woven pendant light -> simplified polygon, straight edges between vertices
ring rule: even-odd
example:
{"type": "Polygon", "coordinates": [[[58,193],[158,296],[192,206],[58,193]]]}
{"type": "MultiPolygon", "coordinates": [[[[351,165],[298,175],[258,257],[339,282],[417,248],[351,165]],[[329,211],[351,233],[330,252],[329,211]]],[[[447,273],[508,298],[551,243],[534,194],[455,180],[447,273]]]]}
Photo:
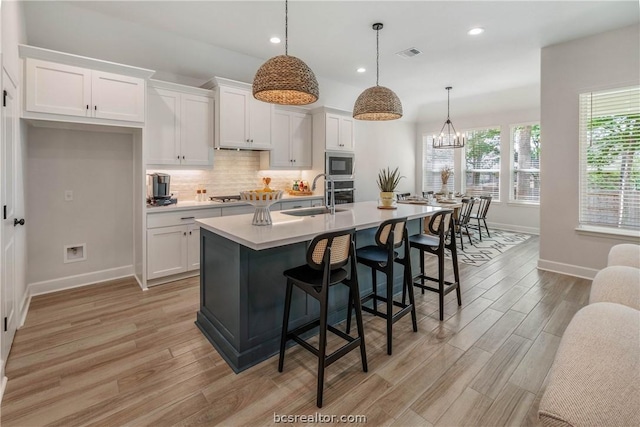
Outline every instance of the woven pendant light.
{"type": "Polygon", "coordinates": [[[372,27],[376,32],[376,86],[368,88],[360,94],[355,103],[353,113],[354,118],[360,120],[379,121],[400,119],[403,114],[402,105],[400,100],[396,94],[390,89],[379,85],[379,30],[383,28],[383,23],[375,23],[372,27]]]}
{"type": "Polygon", "coordinates": [[[434,135],[432,144],[433,148],[443,149],[450,148],[463,148],[465,144],[465,136],[457,132],[450,118],[450,90],[453,88],[449,86],[445,88],[447,91],[447,118],[441,130],[440,135],[436,136],[434,135]]]}
{"type": "Polygon", "coordinates": [[[285,1],[285,54],[274,57],[265,62],[258,70],[253,80],[253,95],[256,99],[269,103],[285,105],[305,105],[317,101],[319,94],[319,88],[317,80],[313,72],[303,61],[296,57],[288,55],[288,1],[285,1]]]}

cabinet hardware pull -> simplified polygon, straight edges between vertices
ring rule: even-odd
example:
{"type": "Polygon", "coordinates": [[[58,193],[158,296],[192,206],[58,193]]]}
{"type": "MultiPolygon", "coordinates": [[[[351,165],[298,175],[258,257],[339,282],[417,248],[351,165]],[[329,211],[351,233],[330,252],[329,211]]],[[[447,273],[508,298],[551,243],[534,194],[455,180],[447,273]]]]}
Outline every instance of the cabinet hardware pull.
{"type": "Polygon", "coordinates": [[[18,225],[24,225],[25,223],[25,222],[24,218],[23,218],[19,220],[15,218],[14,219],[14,227],[18,225]]]}
{"type": "Polygon", "coordinates": [[[192,231],[189,231],[189,235],[192,235],[192,231]]]}
{"type": "Polygon", "coordinates": [[[95,111],[97,111],[97,105],[95,105],[94,108],[95,111]]]}
{"type": "Polygon", "coordinates": [[[182,156],[183,161],[185,158],[185,156],[182,156]]]}
{"type": "Polygon", "coordinates": [[[179,218],[182,220],[196,219],[195,218],[195,216],[191,216],[189,217],[185,217],[179,218]]]}
{"type": "Polygon", "coordinates": [[[86,108],[88,110],[89,110],[89,106],[87,103],[86,108]]]}
{"type": "Polygon", "coordinates": [[[186,236],[186,232],[182,233],[185,235],[183,236],[186,236]]]}
{"type": "Polygon", "coordinates": [[[178,161],[180,158],[179,154],[177,157],[178,161]]]}

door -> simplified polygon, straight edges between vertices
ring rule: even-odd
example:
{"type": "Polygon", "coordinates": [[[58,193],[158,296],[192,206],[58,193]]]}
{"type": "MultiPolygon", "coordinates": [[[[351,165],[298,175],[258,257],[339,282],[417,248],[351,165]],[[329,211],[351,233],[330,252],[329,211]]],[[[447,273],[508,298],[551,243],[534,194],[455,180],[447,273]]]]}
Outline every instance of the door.
{"type": "Polygon", "coordinates": [[[139,122],[144,122],[145,90],[145,80],[143,79],[98,71],[93,70],[92,73],[92,98],[93,104],[92,109],[93,117],[105,119],[139,122]]]}
{"type": "Polygon", "coordinates": [[[311,142],[312,136],[312,119],[310,115],[293,113],[291,120],[291,156],[294,161],[292,165],[299,168],[303,167],[308,168],[312,167],[312,146],[311,142]]]}
{"type": "Polygon", "coordinates": [[[248,115],[248,110],[249,92],[234,88],[220,87],[220,147],[229,147],[248,148],[249,142],[247,121],[248,115]]]}
{"type": "Polygon", "coordinates": [[[26,111],[86,117],[91,116],[91,99],[91,71],[83,68],[32,59],[27,59],[25,64],[26,70],[26,111]]]}
{"type": "Polygon", "coordinates": [[[284,167],[288,168],[294,166],[292,163],[292,158],[290,155],[290,130],[291,114],[286,111],[275,110],[273,116],[272,139],[272,149],[269,154],[271,167],[284,167]]]}
{"type": "Polygon", "coordinates": [[[188,235],[188,251],[187,271],[200,270],[200,227],[196,225],[192,225],[187,227],[189,228],[188,235]]]}
{"type": "Polygon", "coordinates": [[[195,95],[181,94],[181,152],[183,165],[213,165],[213,99],[208,97],[195,95]]]}
{"type": "Polygon", "coordinates": [[[16,248],[16,227],[19,226],[17,215],[17,187],[18,165],[16,160],[17,156],[17,128],[18,120],[16,90],[7,74],[3,70],[2,138],[2,185],[1,192],[2,214],[2,271],[0,297],[2,316],[2,322],[0,331],[2,331],[2,345],[0,359],[6,362],[17,327],[17,309],[16,292],[19,269],[23,264],[24,260],[20,258],[16,248]]]}
{"type": "Polygon", "coordinates": [[[175,226],[171,227],[164,227],[147,230],[147,279],[153,279],[187,271],[187,242],[188,226],[175,226]]]}
{"type": "Polygon", "coordinates": [[[249,100],[249,135],[251,148],[259,149],[258,148],[268,149],[272,147],[271,136],[271,128],[272,104],[266,103],[255,99],[251,96],[249,100]]]}
{"type": "Polygon", "coordinates": [[[176,92],[161,89],[149,88],[148,99],[147,120],[145,130],[145,136],[146,144],[148,148],[147,159],[147,164],[180,164],[180,94],[176,92]]]}

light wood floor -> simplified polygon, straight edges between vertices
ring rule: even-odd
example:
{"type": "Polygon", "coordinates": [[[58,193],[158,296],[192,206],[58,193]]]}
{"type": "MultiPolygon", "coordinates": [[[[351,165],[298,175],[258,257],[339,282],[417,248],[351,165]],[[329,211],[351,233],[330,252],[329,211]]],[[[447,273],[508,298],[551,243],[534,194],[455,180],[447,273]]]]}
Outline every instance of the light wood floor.
{"type": "Polygon", "coordinates": [[[142,291],[133,280],[123,280],[33,298],[25,326],[17,332],[7,367],[8,384],[1,408],[2,426],[73,425],[273,425],[274,414],[366,415],[368,425],[426,426],[435,425],[535,425],[537,407],[549,368],[564,330],[574,313],[588,301],[590,281],[536,270],[538,239],[534,237],[481,267],[462,265],[463,308],[458,308],[453,293],[448,296],[444,322],[438,322],[436,293],[417,294],[419,333],[412,333],[409,316],[394,325],[394,355],[386,355],[384,320],[364,314],[369,373],[362,373],[357,350],[328,368],[323,409],[315,407],[316,358],[298,345],[287,351],[284,373],[278,373],[276,356],[236,376],[193,324],[199,305],[198,277],[142,291]]]}

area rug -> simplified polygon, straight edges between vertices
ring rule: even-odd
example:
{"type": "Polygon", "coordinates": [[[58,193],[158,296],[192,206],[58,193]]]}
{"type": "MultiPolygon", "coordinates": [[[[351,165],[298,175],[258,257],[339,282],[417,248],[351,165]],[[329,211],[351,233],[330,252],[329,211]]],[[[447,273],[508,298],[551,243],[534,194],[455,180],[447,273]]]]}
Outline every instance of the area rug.
{"type": "MultiPolygon", "coordinates": [[[[499,230],[490,229],[491,237],[489,238],[483,229],[483,234],[482,241],[479,240],[477,230],[474,230],[472,237],[473,245],[469,245],[468,237],[464,234],[464,250],[460,250],[460,241],[458,236],[456,240],[458,245],[458,258],[459,262],[469,265],[480,266],[501,254],[502,254],[521,243],[529,239],[530,235],[499,230]]],[[[447,257],[449,256],[447,250],[447,257]]]]}

